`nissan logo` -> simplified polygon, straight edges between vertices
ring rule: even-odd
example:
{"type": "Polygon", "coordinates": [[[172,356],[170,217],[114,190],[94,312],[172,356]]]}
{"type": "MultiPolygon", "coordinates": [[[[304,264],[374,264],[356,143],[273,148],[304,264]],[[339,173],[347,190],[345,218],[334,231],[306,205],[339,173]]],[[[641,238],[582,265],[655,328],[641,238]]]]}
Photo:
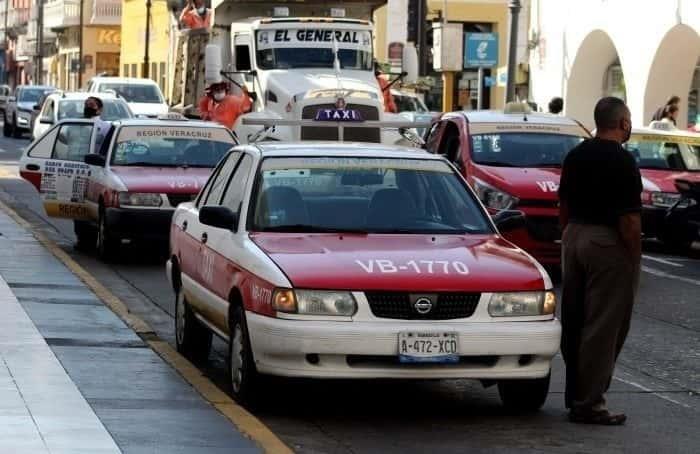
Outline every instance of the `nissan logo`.
{"type": "Polygon", "coordinates": [[[428,313],[432,310],[433,304],[429,298],[425,297],[420,297],[414,302],[414,307],[418,313],[424,315],[428,313]]]}

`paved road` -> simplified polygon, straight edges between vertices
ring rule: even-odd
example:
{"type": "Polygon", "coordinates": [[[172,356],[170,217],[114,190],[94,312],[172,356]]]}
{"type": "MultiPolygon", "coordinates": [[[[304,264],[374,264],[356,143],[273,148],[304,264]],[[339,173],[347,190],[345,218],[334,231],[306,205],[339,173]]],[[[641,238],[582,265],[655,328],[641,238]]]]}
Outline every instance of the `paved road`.
{"type": "MultiPolygon", "coordinates": [[[[653,242],[646,246],[639,300],[635,308],[632,331],[620,359],[609,397],[611,408],[625,410],[630,418],[627,426],[620,428],[573,426],[564,420],[562,362],[556,358],[550,396],[542,412],[529,417],[507,414],[501,407],[494,388],[483,389],[480,384],[462,380],[425,382],[274,381],[262,406],[253,412],[296,451],[310,453],[397,452],[621,452],[700,452],[700,397],[700,256],[672,256],[653,242]]],[[[152,325],[163,339],[173,342],[173,297],[163,273],[162,260],[157,254],[131,250],[133,258],[114,265],[103,265],[91,254],[78,252],[72,249],[73,235],[71,222],[46,219],[34,189],[20,179],[0,178],[0,198],[10,203],[29,221],[46,232],[80,263],[152,325]]],[[[27,141],[0,139],[0,174],[16,172],[16,160],[27,141]]],[[[211,379],[225,390],[224,346],[218,342],[208,364],[201,367],[211,379]]]]}

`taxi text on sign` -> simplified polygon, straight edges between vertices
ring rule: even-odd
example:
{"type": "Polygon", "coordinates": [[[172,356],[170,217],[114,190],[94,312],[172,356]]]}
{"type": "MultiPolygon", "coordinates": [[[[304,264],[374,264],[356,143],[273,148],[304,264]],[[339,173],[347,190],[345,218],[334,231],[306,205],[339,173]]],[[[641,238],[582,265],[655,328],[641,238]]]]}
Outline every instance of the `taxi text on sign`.
{"type": "Polygon", "coordinates": [[[464,68],[475,67],[491,68],[498,64],[498,37],[497,33],[466,33],[464,38],[465,42],[464,49],[464,68]]]}

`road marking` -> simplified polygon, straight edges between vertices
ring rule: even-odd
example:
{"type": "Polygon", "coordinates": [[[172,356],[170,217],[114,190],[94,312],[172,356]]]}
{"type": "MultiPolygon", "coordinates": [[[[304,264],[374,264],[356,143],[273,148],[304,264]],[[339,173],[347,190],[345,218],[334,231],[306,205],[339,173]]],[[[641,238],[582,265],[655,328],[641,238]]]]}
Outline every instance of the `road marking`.
{"type": "Polygon", "coordinates": [[[683,265],[658,257],[646,255],[641,256],[645,259],[653,261],[667,265],[677,267],[683,267],[683,265]]]}
{"type": "Polygon", "coordinates": [[[21,226],[31,232],[38,242],[48,250],[90,288],[100,300],[118,316],[148,344],[159,356],[179,373],[196,389],[198,393],[230,421],[245,435],[257,443],[265,452],[287,454],[292,454],[292,450],[261,421],[222,391],[199,370],[167,343],[159,339],[148,323],[129,311],[128,306],[102,284],[56,244],[42,233],[34,229],[32,225],[6,204],[0,200],[0,209],[21,226]]]}
{"type": "Polygon", "coordinates": [[[700,280],[679,276],[674,275],[661,270],[659,270],[645,266],[642,266],[641,269],[645,272],[651,274],[655,276],[660,277],[676,280],[682,282],[693,285],[700,286],[700,280]]]}
{"type": "Polygon", "coordinates": [[[643,391],[654,395],[655,396],[667,401],[681,406],[688,409],[692,409],[692,407],[681,402],[675,400],[663,395],[656,392],[642,385],[632,381],[630,381],[614,376],[615,379],[623,383],[630,385],[639,389],[643,391]]]}

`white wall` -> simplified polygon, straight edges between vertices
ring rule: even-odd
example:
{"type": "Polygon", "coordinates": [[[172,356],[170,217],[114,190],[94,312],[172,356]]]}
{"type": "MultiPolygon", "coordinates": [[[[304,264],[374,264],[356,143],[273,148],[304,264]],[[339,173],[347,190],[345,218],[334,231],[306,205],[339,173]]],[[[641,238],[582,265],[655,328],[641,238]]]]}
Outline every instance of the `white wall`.
{"type": "Polygon", "coordinates": [[[597,99],[603,95],[605,73],[609,65],[619,58],[625,77],[627,99],[635,126],[647,124],[654,110],[674,93],[682,98],[679,126],[684,127],[687,115],[687,96],[693,71],[700,57],[700,0],[532,0],[530,22],[530,34],[539,33],[539,44],[530,54],[531,98],[545,108],[551,97],[562,96],[565,100],[565,112],[592,127],[592,107],[597,99]]]}

